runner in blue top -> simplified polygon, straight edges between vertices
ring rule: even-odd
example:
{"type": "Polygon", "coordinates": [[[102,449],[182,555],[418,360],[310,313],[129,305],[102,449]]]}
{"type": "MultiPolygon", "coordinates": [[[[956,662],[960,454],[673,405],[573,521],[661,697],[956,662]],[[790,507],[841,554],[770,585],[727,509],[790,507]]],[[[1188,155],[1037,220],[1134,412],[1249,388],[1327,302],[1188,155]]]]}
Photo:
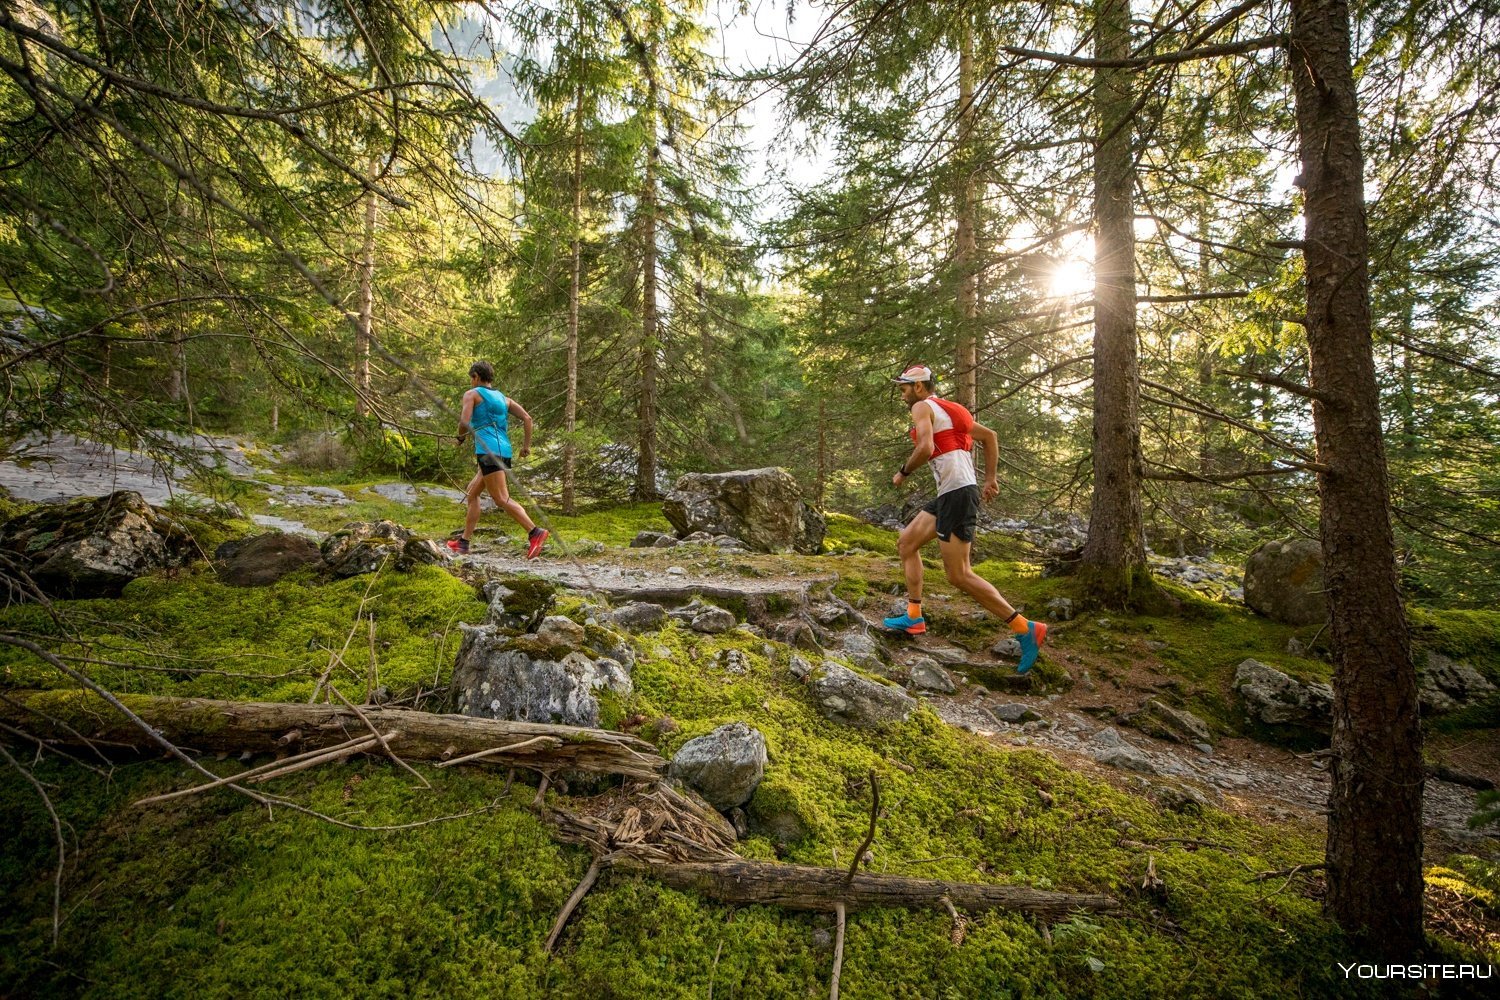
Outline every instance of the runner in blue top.
{"type": "Polygon", "coordinates": [[[493,387],[494,369],[490,362],[478,361],[470,367],[471,389],[464,394],[457,441],[460,445],[472,433],[478,470],[466,489],[467,513],[463,535],[446,543],[457,554],[468,554],[473,533],[480,516],[480,496],[487,490],[497,505],[528,531],[528,559],[536,558],[550,533],[535,524],[520,504],[509,497],[505,470],[511,468],[513,454],[509,434],[509,416],[512,412],[522,420],[524,430],[521,457],[529,456],[533,421],[525,409],[493,387]]]}

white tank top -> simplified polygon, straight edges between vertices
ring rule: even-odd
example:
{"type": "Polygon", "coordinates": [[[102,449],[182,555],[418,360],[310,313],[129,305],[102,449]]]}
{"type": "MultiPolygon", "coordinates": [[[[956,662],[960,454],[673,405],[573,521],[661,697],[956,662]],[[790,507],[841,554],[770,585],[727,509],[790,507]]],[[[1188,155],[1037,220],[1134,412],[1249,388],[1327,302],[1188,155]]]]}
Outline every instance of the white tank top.
{"type": "MultiPolygon", "coordinates": [[[[971,450],[954,450],[934,455],[930,462],[936,481],[938,496],[963,487],[977,485],[977,480],[973,455],[971,450]]],[[[934,437],[940,432],[953,429],[954,425],[949,415],[934,398],[929,397],[921,402],[928,404],[931,411],[934,437]]]]}

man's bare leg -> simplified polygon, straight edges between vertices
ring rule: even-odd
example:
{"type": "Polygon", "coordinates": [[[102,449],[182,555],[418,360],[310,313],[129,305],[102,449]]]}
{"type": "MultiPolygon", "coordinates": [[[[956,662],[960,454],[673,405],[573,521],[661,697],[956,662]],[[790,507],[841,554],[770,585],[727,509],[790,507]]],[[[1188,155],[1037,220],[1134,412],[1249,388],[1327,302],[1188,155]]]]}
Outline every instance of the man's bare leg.
{"type": "Polygon", "coordinates": [[[954,534],[946,541],[938,540],[946,576],[950,583],[980,603],[984,608],[1004,621],[1012,617],[1016,610],[990,582],[973,571],[971,563],[972,542],[963,541],[954,534]]]}
{"type": "Polygon", "coordinates": [[[935,515],[922,510],[902,530],[898,538],[897,546],[902,565],[909,601],[920,602],[923,596],[924,582],[924,570],[920,553],[923,547],[937,537],[935,515]]]}
{"type": "Polygon", "coordinates": [[[1002,620],[1020,644],[1021,656],[1017,673],[1027,673],[1034,665],[1049,628],[1045,623],[1026,620],[991,583],[974,572],[971,563],[972,542],[966,542],[953,535],[948,541],[939,541],[947,580],[1002,620]]]}

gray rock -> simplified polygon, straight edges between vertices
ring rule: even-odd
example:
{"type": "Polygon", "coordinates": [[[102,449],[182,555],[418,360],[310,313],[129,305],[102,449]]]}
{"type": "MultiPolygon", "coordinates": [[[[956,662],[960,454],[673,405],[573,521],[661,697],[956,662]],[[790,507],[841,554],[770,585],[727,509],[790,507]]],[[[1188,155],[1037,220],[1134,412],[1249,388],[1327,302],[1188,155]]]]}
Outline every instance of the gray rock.
{"type": "Polygon", "coordinates": [[[383,498],[408,506],[416,506],[420,500],[420,496],[415,487],[407,483],[382,483],[373,487],[372,491],[383,498]]]}
{"type": "Polygon", "coordinates": [[[596,661],[576,651],[557,659],[528,652],[530,637],[514,637],[491,625],[462,627],[463,636],[452,679],[453,700],[460,713],[475,717],[597,727],[599,708],[596,692],[606,689],[622,696],[631,693],[631,680],[622,663],[606,658],[596,661]]]}
{"type": "Polygon", "coordinates": [[[1288,639],[1285,650],[1288,655],[1301,656],[1306,653],[1306,647],[1294,636],[1288,639]]]}
{"type": "Polygon", "coordinates": [[[349,503],[349,497],[335,487],[308,486],[296,488],[273,486],[271,491],[280,502],[289,506],[341,506],[349,503]]]}
{"type": "Polygon", "coordinates": [[[811,675],[811,687],[815,704],[822,715],[832,721],[859,727],[873,728],[906,721],[917,705],[916,701],[900,689],[870,680],[833,661],[825,660],[811,675]]]}
{"type": "Polygon", "coordinates": [[[304,536],[279,532],[271,532],[245,539],[225,542],[215,552],[216,568],[221,581],[232,586],[250,587],[268,585],[299,569],[321,565],[322,557],[318,544],[304,536]]]}
{"type": "Polygon", "coordinates": [[[485,622],[513,632],[532,629],[551,612],[555,604],[555,589],[533,581],[511,580],[515,587],[500,581],[490,581],[485,584],[483,591],[489,603],[485,622]]]}
{"type": "Polygon", "coordinates": [[[425,486],[421,489],[426,495],[456,502],[461,502],[466,500],[466,496],[463,492],[449,488],[443,487],[425,486]]]}
{"type": "Polygon", "coordinates": [[[1252,552],[1246,564],[1244,580],[1244,602],[1252,609],[1274,620],[1294,625],[1309,625],[1326,622],[1328,614],[1323,575],[1324,562],[1320,544],[1316,540],[1307,538],[1290,538],[1265,542],[1252,552]]]}
{"type": "Polygon", "coordinates": [[[808,660],[797,654],[792,654],[789,663],[789,670],[792,676],[800,680],[806,679],[813,669],[813,665],[808,660]]]}
{"type": "Polygon", "coordinates": [[[689,626],[692,630],[707,634],[720,634],[735,628],[737,620],[733,613],[725,609],[710,606],[703,609],[690,620],[689,626]]]}
{"type": "Polygon", "coordinates": [[[1000,721],[1013,724],[1017,724],[1040,720],[1043,718],[1029,706],[1023,703],[1011,702],[1013,703],[1005,703],[990,709],[991,714],[1000,721]]]}
{"type": "Polygon", "coordinates": [[[1050,599],[1046,606],[1048,615],[1055,621],[1071,621],[1075,614],[1074,602],[1070,598],[1062,597],[1050,599]]]}
{"type": "Polygon", "coordinates": [[[1250,715],[1262,722],[1273,725],[1291,723],[1319,725],[1328,723],[1331,717],[1332,691],[1330,685],[1319,683],[1302,684],[1284,673],[1253,659],[1246,659],[1236,669],[1233,686],[1240,694],[1250,715]]]}
{"type": "Polygon", "coordinates": [[[633,602],[616,609],[607,616],[616,626],[634,632],[652,631],[660,628],[666,621],[666,610],[660,605],[644,602],[633,602]]]}
{"type": "Polygon", "coordinates": [[[854,631],[845,635],[842,640],[843,653],[858,667],[872,672],[883,673],[886,666],[886,654],[884,648],[875,640],[863,631],[854,631]]]}
{"type": "Polygon", "coordinates": [[[716,654],[712,662],[717,668],[733,674],[747,674],[751,666],[747,655],[740,650],[731,648],[723,650],[716,654]]]}
{"type": "Polygon", "coordinates": [[[553,615],[544,618],[536,633],[537,640],[552,645],[578,648],[585,643],[585,629],[565,616],[553,615]]]}
{"type": "Polygon", "coordinates": [[[1434,651],[1428,651],[1424,667],[1420,676],[1419,691],[1421,710],[1428,714],[1439,714],[1452,711],[1495,692],[1495,686],[1470,665],[1452,659],[1434,651]]]}
{"type": "Polygon", "coordinates": [[[1127,745],[1119,733],[1112,727],[1107,727],[1094,734],[1089,741],[1105,748],[1119,747],[1127,745]]]}
{"type": "Polygon", "coordinates": [[[374,572],[388,563],[398,570],[408,571],[418,565],[445,562],[448,557],[447,551],[431,540],[420,538],[407,529],[389,520],[377,522],[352,522],[324,538],[320,548],[325,562],[334,576],[345,577],[374,572]]]}
{"type": "Polygon", "coordinates": [[[1126,744],[1120,746],[1106,747],[1092,754],[1095,760],[1100,763],[1121,769],[1147,774],[1159,774],[1158,769],[1148,757],[1140,751],[1126,744]]]}
{"type": "Polygon", "coordinates": [[[1020,644],[1014,635],[1007,635],[995,642],[991,648],[991,652],[995,655],[1006,658],[1018,659],[1021,654],[1020,644]]]}
{"type": "Polygon", "coordinates": [[[713,536],[728,535],[755,551],[770,552],[792,550],[815,555],[821,547],[825,526],[822,515],[803,501],[801,491],[793,477],[783,469],[769,468],[712,474],[691,474],[681,477],[663,502],[663,512],[680,537],[703,531],[713,536]]]}
{"type": "Polygon", "coordinates": [[[1122,722],[1149,735],[1179,743],[1211,743],[1211,734],[1206,722],[1187,710],[1168,705],[1156,698],[1151,698],[1144,703],[1141,708],[1123,718],[1122,722]]]}
{"type": "Polygon", "coordinates": [[[718,727],[708,734],[686,742],[672,758],[669,773],[695,789],[709,804],[722,811],[747,803],[763,778],[767,755],[765,740],[760,732],[741,721],[718,727]]]}
{"type": "Polygon", "coordinates": [[[669,547],[676,544],[676,539],[666,533],[648,530],[641,530],[629,543],[629,548],[646,548],[657,547],[660,541],[665,540],[669,544],[659,547],[669,547]]]}
{"type": "Polygon", "coordinates": [[[822,648],[816,631],[811,623],[799,617],[778,624],[773,627],[772,635],[776,640],[793,647],[813,652],[821,652],[822,648]]]}
{"type": "Polygon", "coordinates": [[[85,597],[116,596],[129,581],[155,570],[185,565],[197,558],[198,550],[188,530],[169,515],[147,503],[138,492],[119,491],[103,497],[82,498],[61,504],[47,504],[0,525],[0,548],[29,573],[44,593],[56,597],[85,597]]]}
{"type": "Polygon", "coordinates": [[[921,657],[910,668],[910,685],[915,688],[947,694],[956,692],[956,686],[951,676],[936,661],[926,657],[921,657]]]}

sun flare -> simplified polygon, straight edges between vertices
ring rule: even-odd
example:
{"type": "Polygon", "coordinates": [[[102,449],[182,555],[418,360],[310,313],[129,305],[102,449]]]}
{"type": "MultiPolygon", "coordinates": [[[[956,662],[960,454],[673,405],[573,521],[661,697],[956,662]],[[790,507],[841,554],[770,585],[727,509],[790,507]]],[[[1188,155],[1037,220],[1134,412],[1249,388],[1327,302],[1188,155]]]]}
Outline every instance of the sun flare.
{"type": "Polygon", "coordinates": [[[1090,264],[1085,259],[1071,258],[1057,262],[1048,279],[1048,294],[1054,298],[1071,298],[1091,293],[1093,289],[1094,278],[1090,264]]]}

